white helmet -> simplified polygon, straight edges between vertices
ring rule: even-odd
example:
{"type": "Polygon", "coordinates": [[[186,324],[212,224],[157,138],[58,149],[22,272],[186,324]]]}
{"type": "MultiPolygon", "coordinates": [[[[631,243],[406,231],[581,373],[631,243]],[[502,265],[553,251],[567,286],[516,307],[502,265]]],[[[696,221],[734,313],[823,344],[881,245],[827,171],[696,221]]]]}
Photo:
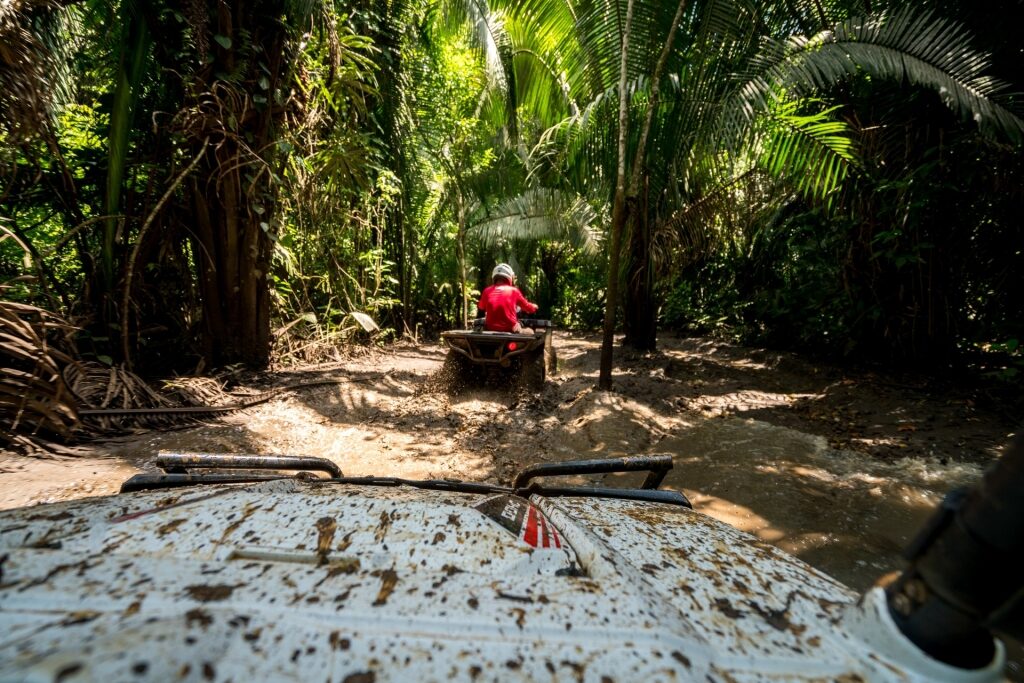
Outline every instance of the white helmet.
{"type": "Polygon", "coordinates": [[[510,283],[514,284],[516,277],[514,272],[511,266],[505,263],[501,263],[496,266],[492,272],[492,281],[499,276],[507,279],[510,283]]]}

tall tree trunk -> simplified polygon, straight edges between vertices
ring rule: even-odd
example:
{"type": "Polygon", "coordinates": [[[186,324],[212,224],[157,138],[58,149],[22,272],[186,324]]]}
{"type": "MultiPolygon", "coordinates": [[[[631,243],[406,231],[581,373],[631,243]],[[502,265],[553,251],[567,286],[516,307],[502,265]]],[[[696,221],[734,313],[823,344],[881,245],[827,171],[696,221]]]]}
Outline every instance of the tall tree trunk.
{"type": "MultiPolygon", "coordinates": [[[[273,244],[260,223],[269,220],[268,214],[258,215],[246,211],[248,200],[238,172],[229,172],[222,177],[214,202],[198,193],[194,195],[197,234],[200,248],[195,251],[204,260],[198,265],[200,272],[199,281],[202,305],[204,353],[209,363],[219,365],[241,362],[254,367],[264,367],[270,360],[270,296],[268,280],[273,244]]],[[[216,176],[218,168],[231,164],[237,153],[230,142],[225,142],[210,161],[216,162],[207,172],[207,178],[216,176]]]]}
{"type": "Polygon", "coordinates": [[[466,219],[463,205],[460,198],[457,208],[458,231],[457,238],[457,255],[459,274],[460,310],[459,311],[462,327],[467,330],[469,325],[468,310],[466,252],[465,246],[466,236],[466,219]]]}
{"type": "Polygon", "coordinates": [[[611,223],[611,237],[606,295],[605,315],[603,328],[598,389],[610,392],[612,385],[613,343],[618,299],[619,269],[623,228],[626,220],[626,149],[629,100],[627,90],[628,47],[633,13],[634,0],[628,0],[626,17],[622,37],[619,88],[619,113],[617,173],[611,223]]]}
{"type": "Polygon", "coordinates": [[[653,74],[651,94],[646,109],[643,126],[635,153],[628,192],[626,186],[626,126],[628,122],[628,97],[626,92],[628,42],[633,10],[633,0],[629,0],[622,44],[622,57],[620,65],[618,166],[615,197],[613,202],[609,273],[599,380],[599,389],[611,390],[611,377],[615,313],[618,295],[619,266],[623,229],[629,219],[630,206],[635,205],[640,183],[647,142],[658,103],[661,77],[666,65],[682,15],[686,6],[686,0],[680,0],[653,74]],[[627,196],[633,200],[627,203],[627,196]]]}
{"type": "Polygon", "coordinates": [[[218,251],[214,236],[215,228],[206,195],[201,189],[201,182],[194,179],[191,190],[194,207],[196,246],[193,250],[196,261],[198,287],[202,309],[202,331],[203,357],[210,362],[216,363],[215,357],[219,355],[218,340],[227,338],[226,320],[222,314],[221,291],[218,280],[218,251]]]}
{"type": "Polygon", "coordinates": [[[638,207],[631,206],[631,226],[628,252],[629,258],[626,269],[626,294],[624,310],[625,345],[641,351],[653,351],[656,347],[656,311],[657,305],[654,298],[650,240],[651,236],[648,208],[645,201],[638,207]]]}
{"type": "Polygon", "coordinates": [[[626,274],[627,297],[624,302],[625,345],[644,351],[654,350],[656,346],[657,327],[656,302],[654,298],[654,275],[652,267],[650,210],[648,192],[649,174],[644,164],[647,144],[660,98],[660,84],[686,4],[686,0],[679,0],[676,12],[652,75],[650,96],[646,108],[643,125],[634,158],[627,199],[627,205],[630,211],[630,236],[626,274]]]}
{"type": "Polygon", "coordinates": [[[193,140],[212,139],[194,183],[190,184],[191,203],[195,210],[198,280],[201,298],[204,356],[212,366],[239,362],[263,368],[270,360],[270,301],[269,275],[273,250],[272,229],[277,198],[273,171],[277,168],[274,143],[285,120],[286,107],[275,103],[275,90],[288,84],[290,71],[285,53],[288,27],[278,18],[269,18],[258,3],[232,0],[219,2],[210,30],[217,39],[210,42],[214,60],[198,75],[193,86],[192,125],[187,131],[193,140]],[[243,57],[252,46],[259,46],[260,63],[243,57]],[[239,75],[242,79],[228,84],[219,80],[221,73],[239,75]],[[261,104],[252,93],[269,93],[261,104]]]}

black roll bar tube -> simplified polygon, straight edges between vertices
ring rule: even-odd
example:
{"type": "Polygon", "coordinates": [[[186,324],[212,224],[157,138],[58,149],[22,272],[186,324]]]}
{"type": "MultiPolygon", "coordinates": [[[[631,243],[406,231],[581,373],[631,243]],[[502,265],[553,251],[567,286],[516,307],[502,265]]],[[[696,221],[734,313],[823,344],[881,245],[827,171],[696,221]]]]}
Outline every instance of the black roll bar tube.
{"type": "Polygon", "coordinates": [[[649,475],[642,484],[641,489],[657,489],[673,466],[672,455],[651,455],[566,462],[542,463],[529,466],[520,471],[514,480],[513,489],[517,491],[527,486],[532,479],[544,476],[558,476],[637,471],[649,471],[649,475]]]}
{"type": "Polygon", "coordinates": [[[340,468],[333,462],[324,458],[305,456],[271,456],[244,454],[235,455],[200,453],[160,453],[156,459],[156,465],[169,474],[185,474],[191,469],[201,468],[214,469],[288,470],[318,471],[327,473],[331,478],[341,478],[343,474],[340,468]]]}

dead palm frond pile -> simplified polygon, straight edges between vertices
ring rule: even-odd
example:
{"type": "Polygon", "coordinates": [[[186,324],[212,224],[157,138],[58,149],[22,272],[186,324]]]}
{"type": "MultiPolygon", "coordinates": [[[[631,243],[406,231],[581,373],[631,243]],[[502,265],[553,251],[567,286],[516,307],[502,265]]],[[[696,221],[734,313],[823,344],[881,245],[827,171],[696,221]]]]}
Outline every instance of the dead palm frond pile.
{"type": "Polygon", "coordinates": [[[15,141],[34,135],[47,119],[51,101],[60,87],[61,69],[55,68],[54,49],[60,34],[58,28],[61,17],[61,4],[51,0],[5,0],[0,3],[0,129],[5,129],[15,141]]]}
{"type": "Polygon", "coordinates": [[[71,325],[56,315],[31,305],[0,299],[0,447],[10,446],[28,452],[49,451],[39,439],[68,439],[79,425],[77,399],[63,378],[63,368],[75,365],[70,355],[54,345],[55,340],[67,339],[72,329],[71,325]]]}
{"type": "Polygon", "coordinates": [[[175,412],[175,409],[214,406],[237,402],[240,397],[224,392],[222,380],[212,377],[180,377],[164,381],[161,389],[157,389],[121,365],[110,366],[95,362],[82,362],[66,369],[65,378],[69,386],[79,399],[84,411],[112,411],[108,414],[91,413],[83,416],[84,426],[94,433],[110,435],[127,431],[188,426],[210,417],[200,413],[175,412]],[[134,413],[117,412],[125,410],[142,411],[134,413]]]}
{"type": "Polygon", "coordinates": [[[65,377],[68,384],[80,400],[83,407],[91,410],[155,408],[176,407],[177,403],[160,394],[139,377],[126,369],[123,365],[110,366],[95,362],[83,362],[68,368],[65,377]]]}
{"type": "MultiPolygon", "coordinates": [[[[320,365],[341,362],[347,358],[371,352],[370,343],[382,336],[381,327],[368,315],[353,309],[338,322],[324,322],[312,313],[305,313],[280,327],[272,333],[271,367],[278,370],[298,366],[320,365]]],[[[355,308],[350,301],[349,308],[355,308]]]]}
{"type": "MultiPolygon", "coordinates": [[[[96,362],[83,362],[69,368],[65,376],[69,385],[80,399],[84,410],[104,410],[162,408],[179,407],[178,403],[162,395],[151,387],[143,380],[122,365],[107,365],[96,362]]],[[[105,415],[83,415],[84,426],[93,434],[110,436],[141,428],[147,417],[131,417],[117,414],[105,415]]],[[[152,423],[153,417],[148,426],[164,426],[152,423]]]]}
{"type": "Polygon", "coordinates": [[[239,401],[239,396],[228,393],[225,389],[225,380],[218,376],[184,376],[162,381],[162,390],[181,406],[219,406],[239,401]]]}
{"type": "Polygon", "coordinates": [[[77,361],[70,338],[74,327],[54,313],[31,305],[2,299],[4,287],[0,284],[0,447],[34,455],[58,453],[75,454],[61,445],[84,436],[115,433],[142,427],[180,426],[194,423],[197,418],[186,415],[159,413],[132,417],[121,415],[83,417],[82,411],[112,409],[160,409],[220,404],[238,399],[224,392],[220,380],[203,377],[178,378],[166,384],[164,391],[159,391],[121,365],[111,366],[96,362],[77,361]]]}

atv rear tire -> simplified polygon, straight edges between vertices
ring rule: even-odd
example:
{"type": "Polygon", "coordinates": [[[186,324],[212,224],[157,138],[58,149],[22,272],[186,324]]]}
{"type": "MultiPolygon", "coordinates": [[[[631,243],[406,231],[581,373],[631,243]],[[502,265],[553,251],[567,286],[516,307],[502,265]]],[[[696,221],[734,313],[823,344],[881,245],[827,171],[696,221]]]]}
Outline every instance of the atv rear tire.
{"type": "Polygon", "coordinates": [[[458,393],[470,383],[472,379],[471,375],[474,369],[473,364],[462,354],[453,350],[449,350],[439,374],[440,381],[442,388],[450,393],[458,393]]]}
{"type": "Polygon", "coordinates": [[[545,340],[544,359],[545,374],[549,376],[557,375],[557,355],[549,334],[547,339],[545,340]]]}
{"type": "Polygon", "coordinates": [[[523,357],[520,373],[520,382],[525,389],[532,392],[539,392],[543,389],[546,377],[546,354],[542,351],[537,351],[523,357]]]}

